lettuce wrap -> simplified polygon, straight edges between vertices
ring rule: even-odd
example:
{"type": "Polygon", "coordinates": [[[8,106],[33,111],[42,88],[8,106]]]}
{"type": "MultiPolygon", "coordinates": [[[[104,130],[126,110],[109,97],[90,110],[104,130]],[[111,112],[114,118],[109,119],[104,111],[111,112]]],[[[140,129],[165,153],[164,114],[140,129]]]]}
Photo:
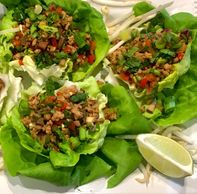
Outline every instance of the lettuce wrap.
{"type": "MultiPolygon", "coordinates": [[[[167,11],[163,10],[158,18],[159,19],[155,18],[155,24],[158,20],[162,21],[163,19],[163,24],[165,28],[169,28],[173,30],[173,32],[177,33],[183,30],[190,30],[192,37],[192,41],[189,43],[188,48],[182,60],[177,66],[175,74],[180,74],[177,76],[172,75],[166,83],[169,87],[165,89],[157,95],[156,99],[162,102],[165,108],[165,109],[162,113],[160,112],[158,117],[155,120],[158,125],[163,126],[168,126],[178,124],[182,124],[194,118],[196,118],[197,114],[196,107],[197,107],[195,98],[196,94],[196,90],[195,89],[196,85],[196,81],[195,76],[197,75],[196,68],[196,55],[195,57],[196,49],[196,43],[197,39],[196,36],[197,22],[197,18],[189,13],[181,12],[170,16],[167,11]],[[175,83],[174,81],[175,76],[177,81],[175,83]]],[[[149,6],[149,10],[146,9],[142,2],[141,4],[136,5],[135,14],[141,14],[148,11],[151,9],[149,6]]]]}
{"type": "MultiPolygon", "coordinates": [[[[47,98],[46,94],[55,95],[60,95],[63,88],[72,86],[73,82],[66,81],[65,83],[58,81],[54,78],[47,81],[45,87],[41,91],[34,87],[23,92],[22,98],[3,127],[1,127],[0,138],[5,165],[10,175],[15,176],[19,174],[51,182],[58,185],[63,185],[76,186],[87,183],[100,177],[114,175],[109,180],[108,187],[113,187],[120,183],[123,179],[136,169],[141,162],[142,158],[138,152],[135,142],[128,142],[124,140],[119,140],[112,136],[118,134],[135,134],[149,132],[152,130],[150,124],[139,112],[139,110],[134,100],[130,100],[130,96],[124,87],[120,86],[113,86],[109,84],[98,86],[94,78],[91,77],[82,82],[75,82],[76,88],[81,88],[88,93],[88,95],[97,100],[99,104],[99,115],[101,118],[100,124],[97,124],[93,131],[89,131],[83,128],[79,130],[79,136],[73,136],[65,141],[59,142],[59,150],[48,149],[41,143],[40,139],[36,139],[31,136],[31,132],[23,121],[24,117],[31,113],[27,101],[27,95],[35,96],[38,91],[43,100],[47,98]],[[107,120],[101,121],[105,116],[105,108],[107,102],[108,109],[115,111],[120,111],[117,116],[116,120],[108,121],[107,120]],[[137,123],[130,122],[124,127],[118,128],[128,119],[136,118],[137,123]],[[122,102],[128,102],[133,111],[123,112],[125,106],[122,102]],[[104,139],[108,133],[111,137],[104,139]],[[127,167],[123,164],[130,163],[127,167]],[[109,132],[106,131],[109,125],[109,132]],[[118,156],[122,155],[121,160],[118,156]],[[18,165],[14,165],[16,161],[18,165]]],[[[62,137],[62,133],[56,128],[57,133],[62,137]]],[[[64,114],[68,115],[67,110],[64,114]]],[[[61,106],[60,109],[66,106],[61,106]]],[[[28,126],[32,126],[33,122],[32,123],[28,126]]]]}
{"type": "MultiPolygon", "coordinates": [[[[155,17],[145,24],[139,29],[133,29],[130,33],[131,40],[128,41],[116,51],[108,56],[108,58],[111,63],[110,65],[117,77],[127,84],[134,98],[141,110],[144,116],[149,119],[155,121],[158,125],[167,126],[175,124],[181,124],[196,117],[196,111],[193,111],[189,101],[183,99],[188,99],[188,92],[184,92],[177,94],[177,91],[186,89],[189,83],[185,82],[185,80],[183,85],[181,80],[192,79],[192,85],[195,81],[190,74],[190,72],[193,68],[195,57],[194,58],[196,35],[196,25],[197,19],[192,14],[186,13],[180,13],[170,16],[166,10],[162,10],[155,17]],[[187,111],[190,114],[182,114],[187,111]]],[[[139,2],[133,8],[135,16],[141,15],[155,8],[146,2],[139,2]]],[[[123,36],[128,36],[128,32],[122,32],[119,38],[129,39],[123,36]]],[[[190,95],[195,96],[195,92],[189,89],[190,95]]],[[[193,107],[197,107],[196,106],[192,99],[193,107]]]]}
{"type": "MultiPolygon", "coordinates": [[[[104,57],[109,47],[109,42],[105,26],[103,22],[103,19],[101,14],[87,3],[80,0],[70,1],[71,0],[57,1],[53,1],[49,0],[41,1],[38,0],[32,1],[25,0],[27,1],[20,1],[20,6],[13,8],[16,2],[8,1],[0,1],[2,3],[9,9],[1,21],[0,28],[1,54],[0,58],[2,71],[8,72],[10,68],[19,71],[24,71],[35,81],[41,85],[47,78],[49,76],[63,77],[74,81],[81,80],[90,74],[104,57]],[[72,16],[71,31],[69,28],[67,34],[71,33],[68,37],[72,39],[74,37],[75,44],[71,45],[66,44],[64,35],[58,32],[58,27],[54,27],[55,23],[60,17],[62,13],[65,14],[64,9],[66,12],[66,18],[72,16]],[[49,36],[47,40],[42,40],[38,37],[38,43],[39,49],[37,48],[32,50],[33,41],[29,46],[29,42],[21,48],[20,38],[18,41],[18,35],[21,36],[20,31],[24,34],[24,24],[30,30],[30,34],[32,34],[32,38],[37,37],[36,32],[46,34],[47,32],[49,36]],[[48,14],[45,10],[48,6],[52,10],[49,14],[48,18],[43,18],[42,12],[48,14]],[[29,27],[29,23],[24,23],[30,19],[31,24],[29,27]],[[42,50],[40,54],[36,54],[40,49],[42,50]],[[54,54],[55,47],[58,52],[54,54]],[[23,57],[19,57],[18,53],[23,55],[23,57]],[[75,29],[72,36],[72,29],[75,29]],[[48,24],[43,24],[46,20],[48,24]],[[48,52],[51,48],[52,50],[48,52]]],[[[27,35],[24,39],[29,41],[27,35]]]]}

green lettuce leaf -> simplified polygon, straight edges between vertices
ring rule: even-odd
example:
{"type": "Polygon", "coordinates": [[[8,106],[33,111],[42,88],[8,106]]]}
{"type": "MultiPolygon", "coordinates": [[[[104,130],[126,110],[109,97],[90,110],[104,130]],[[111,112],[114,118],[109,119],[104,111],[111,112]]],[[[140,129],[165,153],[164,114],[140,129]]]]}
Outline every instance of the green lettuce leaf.
{"type": "Polygon", "coordinates": [[[25,72],[27,73],[26,76],[30,78],[29,79],[34,81],[35,82],[40,86],[44,84],[44,83],[48,78],[49,77],[54,76],[52,77],[57,77],[57,78],[61,77],[65,70],[66,66],[62,67],[55,65],[50,66],[52,67],[46,68],[45,68],[41,70],[38,69],[35,63],[32,59],[31,57],[26,55],[23,59],[23,64],[25,65],[20,65],[18,60],[16,60],[9,62],[10,69],[16,70],[21,72],[25,72]]]}
{"type": "MultiPolygon", "coordinates": [[[[159,118],[155,121],[160,125],[163,126],[167,126],[175,124],[182,124],[192,119],[197,117],[197,108],[196,97],[197,93],[196,88],[197,84],[196,82],[197,72],[196,68],[197,60],[196,55],[197,49],[196,44],[197,46],[197,39],[195,35],[197,31],[197,17],[194,16],[188,13],[178,13],[174,15],[172,15],[172,19],[175,21],[177,31],[179,31],[185,29],[189,29],[192,31],[193,35],[193,40],[191,44],[191,54],[190,61],[188,58],[186,62],[191,62],[190,67],[186,74],[180,77],[177,83],[170,93],[168,94],[165,93],[166,97],[171,97],[172,95],[175,99],[176,106],[174,111],[172,113],[159,118]]],[[[171,27],[169,24],[167,27],[171,27]]]]}
{"type": "Polygon", "coordinates": [[[94,63],[86,70],[83,69],[75,71],[72,76],[73,77],[73,81],[77,81],[89,76],[105,56],[109,48],[109,41],[105,26],[103,22],[103,18],[101,14],[96,10],[93,8],[91,8],[89,4],[84,2],[79,1],[63,0],[65,1],[57,0],[44,0],[44,2],[48,5],[52,3],[54,3],[62,7],[69,12],[69,14],[73,16],[74,20],[79,28],[83,31],[89,31],[93,37],[96,42],[96,49],[95,53],[96,55],[96,59],[94,63]]]}
{"type": "MultiPolygon", "coordinates": [[[[63,72],[67,71],[66,72],[66,77],[74,81],[78,81],[83,79],[91,74],[105,56],[109,48],[109,41],[105,26],[103,20],[102,16],[97,10],[92,7],[86,2],[84,2],[80,0],[76,1],[66,0],[63,1],[59,0],[43,0],[42,3],[48,5],[52,3],[53,3],[62,7],[71,15],[73,16],[73,20],[77,28],[84,32],[90,33],[96,43],[96,47],[95,54],[96,58],[95,62],[87,67],[82,68],[84,67],[78,69],[77,71],[73,72],[72,67],[72,65],[68,64],[64,67],[63,72]]],[[[29,73],[30,71],[30,77],[32,77],[36,82],[36,78],[33,77],[33,74],[38,74],[37,70],[34,68],[32,71],[28,70],[29,71],[25,70],[29,73]]],[[[24,1],[24,2],[26,6],[30,5],[34,5],[38,3],[40,1],[26,1],[28,0],[24,1]]],[[[47,71],[53,72],[57,72],[57,70],[54,71],[54,67],[50,67],[47,71]]],[[[11,3],[12,2],[6,3],[3,0],[2,3],[4,3],[10,7],[11,3]]],[[[32,66],[30,60],[26,65],[33,67],[32,66]]],[[[4,29],[9,29],[14,26],[10,26],[4,29]]],[[[60,75],[60,73],[55,76],[62,76],[62,71],[60,75]]],[[[11,17],[9,21],[13,21],[13,17],[12,19],[11,17]]],[[[13,37],[13,33],[11,33],[12,35],[13,37]]],[[[45,72],[41,73],[42,74],[45,72]]]]}
{"type": "Polygon", "coordinates": [[[82,156],[77,166],[76,167],[74,172],[72,176],[73,180],[74,183],[75,181],[75,185],[82,185],[92,181],[98,178],[104,177],[108,177],[111,173],[111,165],[110,165],[101,158],[96,155],[89,155],[85,156],[82,156]]]}
{"type": "Polygon", "coordinates": [[[40,1],[38,0],[14,0],[16,1],[10,0],[0,0],[0,3],[4,4],[6,7],[10,9],[10,8],[14,8],[20,4],[26,4],[31,5],[40,4],[40,1]]]}
{"type": "Polygon", "coordinates": [[[97,156],[86,156],[81,158],[78,164],[74,167],[58,168],[54,168],[49,160],[37,154],[26,149],[21,145],[19,137],[16,132],[12,125],[12,123],[9,119],[6,124],[1,128],[0,137],[1,144],[4,158],[5,167],[11,176],[15,176],[19,174],[25,176],[47,181],[57,185],[68,186],[66,185],[73,186],[78,186],[86,183],[101,177],[110,175],[111,170],[111,166],[103,160],[97,156]]]}
{"type": "Polygon", "coordinates": [[[5,123],[7,118],[10,116],[11,112],[14,107],[18,102],[18,100],[21,96],[22,85],[21,82],[22,79],[18,77],[19,78],[14,77],[10,71],[8,74],[0,74],[0,79],[4,82],[5,86],[1,91],[0,104],[0,115],[1,113],[0,120],[1,124],[5,123]]]}
{"type": "MultiPolygon", "coordinates": [[[[160,81],[158,91],[162,91],[161,94],[166,98],[171,98],[171,97],[175,99],[175,106],[174,111],[171,111],[171,113],[156,114],[160,117],[155,118],[154,115],[148,115],[149,118],[155,119],[158,125],[165,126],[176,124],[181,124],[192,119],[197,117],[196,90],[196,81],[195,77],[197,77],[197,73],[196,68],[197,61],[195,53],[197,52],[196,44],[197,44],[196,36],[197,28],[197,17],[196,17],[189,13],[182,12],[175,14],[171,16],[168,14],[166,10],[162,10],[155,18],[150,21],[151,26],[159,25],[164,28],[172,29],[176,34],[183,30],[190,30],[192,33],[192,42],[188,43],[187,49],[185,55],[181,62],[175,65],[175,71],[161,82],[160,81]],[[167,92],[167,88],[170,88],[170,92],[167,92]]],[[[151,9],[150,5],[144,2],[143,3],[139,3],[134,6],[135,14],[138,15],[145,13],[151,9]]]]}
{"type": "MultiPolygon", "coordinates": [[[[172,21],[173,20],[176,27],[176,32],[178,32],[185,29],[189,29],[193,30],[197,29],[197,17],[194,16],[190,13],[184,12],[181,12],[177,13],[171,16],[172,21]]],[[[168,23],[166,23],[166,27],[168,28],[172,28],[173,30],[172,26],[173,28],[172,24],[168,23]]]]}
{"type": "MultiPolygon", "coordinates": [[[[94,132],[85,129],[85,134],[82,140],[80,138],[79,144],[74,152],[67,143],[62,143],[60,146],[62,152],[61,153],[53,151],[50,151],[49,155],[45,153],[45,150],[42,145],[31,137],[28,131],[24,126],[20,119],[20,114],[18,112],[23,113],[28,111],[25,104],[20,103],[13,111],[10,118],[12,125],[16,131],[20,140],[21,145],[28,150],[42,156],[49,158],[52,163],[54,167],[68,167],[76,165],[79,160],[81,155],[91,154],[97,151],[102,145],[107,132],[107,128],[109,124],[107,120],[97,126],[94,132]]],[[[96,81],[92,76],[82,82],[77,82],[77,83],[66,81],[63,87],[75,84],[78,87],[82,89],[92,98],[96,99],[99,104],[99,117],[104,119],[103,109],[106,105],[107,99],[104,94],[102,94],[98,86],[96,81]]],[[[27,102],[24,99],[23,102],[27,102]]]]}
{"type": "Polygon", "coordinates": [[[116,169],[114,174],[110,178],[108,181],[108,188],[111,188],[117,185],[127,176],[132,172],[137,169],[137,168],[142,161],[142,157],[138,151],[136,144],[130,143],[124,140],[120,139],[112,138],[108,137],[107,139],[106,137],[104,144],[101,149],[101,152],[111,161],[116,165],[116,169]]]}
{"type": "Polygon", "coordinates": [[[149,122],[142,116],[138,107],[135,101],[132,96],[128,94],[127,90],[124,87],[120,86],[113,86],[110,84],[106,84],[102,87],[102,91],[108,98],[109,102],[109,106],[116,109],[118,114],[118,118],[116,121],[112,121],[109,126],[107,132],[109,134],[117,135],[120,134],[135,134],[151,132],[151,126],[149,122]]]}
{"type": "Polygon", "coordinates": [[[179,62],[181,63],[174,64],[174,68],[175,68],[174,72],[172,73],[160,82],[158,84],[158,92],[162,91],[165,88],[170,88],[172,89],[176,83],[180,76],[181,76],[187,72],[189,70],[191,61],[190,57],[191,51],[191,47],[192,43],[191,42],[187,45],[187,49],[186,49],[183,59],[179,62]]]}
{"type": "MultiPolygon", "coordinates": [[[[13,36],[13,33],[7,33],[4,35],[0,35],[0,72],[5,73],[9,72],[8,71],[8,63],[9,61],[12,57],[12,51],[11,53],[10,49],[12,46],[12,44],[10,42],[13,36]]],[[[12,18],[13,11],[8,11],[1,21],[0,22],[0,31],[12,28],[15,24],[16,26],[16,22],[13,21],[13,16],[12,18]]]]}
{"type": "Polygon", "coordinates": [[[136,4],[133,6],[133,11],[135,16],[138,16],[150,11],[155,8],[153,7],[155,6],[153,6],[150,4],[146,2],[140,2],[136,4]]]}
{"type": "Polygon", "coordinates": [[[168,97],[172,95],[175,97],[176,107],[174,111],[169,115],[165,117],[158,118],[156,121],[158,125],[163,126],[167,126],[175,124],[181,124],[185,123],[185,122],[197,117],[197,85],[196,80],[197,74],[197,70],[196,66],[197,62],[196,54],[197,50],[197,37],[193,42],[192,46],[191,59],[191,63],[189,71],[184,75],[180,78],[178,82],[172,90],[168,96],[166,93],[167,97],[168,97]]]}
{"type": "Polygon", "coordinates": [[[27,150],[20,145],[20,140],[14,128],[13,128],[11,119],[9,119],[5,125],[1,128],[0,135],[0,140],[3,152],[3,157],[6,169],[7,169],[10,175],[15,176],[16,176],[18,171],[29,167],[33,167],[34,165],[36,154],[32,152],[26,151],[27,150]],[[28,160],[31,159],[31,161],[28,160]]]}

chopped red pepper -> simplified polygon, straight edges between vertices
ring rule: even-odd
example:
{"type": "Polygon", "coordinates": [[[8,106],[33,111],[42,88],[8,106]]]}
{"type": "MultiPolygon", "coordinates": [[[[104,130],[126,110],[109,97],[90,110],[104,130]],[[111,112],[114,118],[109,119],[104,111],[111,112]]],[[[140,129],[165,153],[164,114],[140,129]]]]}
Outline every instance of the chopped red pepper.
{"type": "Polygon", "coordinates": [[[22,58],[21,60],[20,58],[18,62],[19,62],[19,65],[24,65],[23,62],[22,58]]]}
{"type": "Polygon", "coordinates": [[[144,76],[142,80],[140,80],[140,87],[143,88],[149,88],[150,87],[150,83],[153,82],[157,81],[156,80],[156,76],[152,74],[148,74],[144,76]]]}
{"type": "Polygon", "coordinates": [[[177,56],[179,60],[182,60],[184,56],[184,53],[183,52],[179,52],[178,54],[177,52],[177,56]]]}
{"type": "Polygon", "coordinates": [[[85,57],[86,56],[82,54],[78,54],[78,59],[83,60],[85,57]]]}
{"type": "Polygon", "coordinates": [[[61,7],[57,7],[56,12],[59,14],[61,14],[63,10],[61,7]]]}
{"type": "Polygon", "coordinates": [[[46,97],[45,101],[48,103],[52,103],[56,100],[56,96],[49,96],[47,97],[46,97]]]}
{"type": "Polygon", "coordinates": [[[56,9],[56,8],[54,4],[52,4],[51,6],[50,4],[49,10],[51,11],[55,11],[56,9]]]}
{"type": "Polygon", "coordinates": [[[152,40],[148,39],[145,41],[145,46],[150,47],[151,45],[151,41],[152,40]]]}
{"type": "Polygon", "coordinates": [[[56,38],[52,37],[53,38],[50,38],[51,43],[53,47],[57,47],[57,42],[56,38]]]}
{"type": "Polygon", "coordinates": [[[63,111],[67,109],[68,105],[67,103],[64,103],[60,109],[62,110],[60,111],[63,111]]]}
{"type": "Polygon", "coordinates": [[[56,100],[56,96],[49,96],[49,99],[52,100],[56,100]]]}
{"type": "Polygon", "coordinates": [[[58,96],[63,96],[63,93],[59,91],[55,94],[58,96]]]}
{"type": "Polygon", "coordinates": [[[91,64],[93,64],[95,60],[95,55],[91,54],[86,58],[88,59],[88,63],[91,64]]]}
{"type": "Polygon", "coordinates": [[[73,46],[67,45],[66,46],[63,50],[65,53],[72,53],[72,47],[73,46]]]}
{"type": "Polygon", "coordinates": [[[16,46],[20,46],[21,45],[21,41],[16,39],[13,39],[12,42],[13,45],[16,46]]]}
{"type": "Polygon", "coordinates": [[[130,73],[128,72],[121,72],[119,75],[119,76],[122,80],[127,81],[130,79],[130,73]]]}

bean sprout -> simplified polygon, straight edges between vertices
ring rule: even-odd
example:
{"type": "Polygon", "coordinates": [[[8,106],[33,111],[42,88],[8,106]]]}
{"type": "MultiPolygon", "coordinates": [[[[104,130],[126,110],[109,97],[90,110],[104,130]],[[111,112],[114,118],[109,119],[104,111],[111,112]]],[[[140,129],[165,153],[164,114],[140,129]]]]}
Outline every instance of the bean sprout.
{"type": "Polygon", "coordinates": [[[135,178],[137,179],[134,179],[140,183],[146,183],[146,185],[147,187],[150,181],[150,178],[152,173],[150,164],[147,164],[145,168],[143,164],[140,164],[139,168],[142,173],[144,177],[142,178],[135,178]]]}
{"type": "Polygon", "coordinates": [[[109,15],[109,7],[105,6],[102,6],[101,9],[101,11],[105,19],[105,21],[106,23],[109,15]]]}
{"type": "Polygon", "coordinates": [[[108,27],[111,27],[116,25],[129,18],[129,16],[133,15],[133,12],[130,12],[126,14],[119,17],[118,17],[112,21],[106,24],[108,27]]]}
{"type": "Polygon", "coordinates": [[[141,0],[125,0],[121,1],[111,0],[92,0],[92,2],[103,5],[106,5],[114,7],[129,7],[137,3],[143,1],[141,0]]]}

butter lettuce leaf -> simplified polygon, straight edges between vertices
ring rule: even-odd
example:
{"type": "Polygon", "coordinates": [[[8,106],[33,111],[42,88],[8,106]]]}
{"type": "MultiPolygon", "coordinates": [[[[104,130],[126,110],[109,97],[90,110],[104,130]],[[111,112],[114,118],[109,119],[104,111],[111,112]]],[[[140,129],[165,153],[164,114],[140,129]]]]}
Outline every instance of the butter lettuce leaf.
{"type": "MultiPolygon", "coordinates": [[[[44,6],[49,5],[53,3],[62,7],[73,17],[73,21],[76,28],[83,32],[90,33],[93,39],[96,43],[95,57],[96,57],[94,63],[85,67],[81,67],[74,71],[72,65],[68,64],[63,70],[65,75],[62,77],[69,79],[73,81],[77,81],[82,80],[90,75],[98,65],[105,56],[108,50],[110,45],[106,28],[104,24],[102,15],[98,11],[92,7],[86,2],[80,0],[76,1],[64,0],[65,1],[57,0],[43,0],[42,3],[44,6]]],[[[8,14],[2,19],[5,20],[9,17],[9,21],[12,25],[7,26],[2,24],[2,28],[0,24],[0,30],[13,28],[14,26],[12,22],[14,22],[12,15],[14,10],[10,10],[8,14]]],[[[25,1],[19,1],[27,7],[36,4],[41,2],[36,0],[32,1],[27,0],[25,1]]],[[[15,3],[11,3],[10,1],[6,2],[3,0],[0,1],[6,5],[11,9],[12,4],[14,8],[15,3]]],[[[46,71],[51,71],[55,70],[53,66],[46,71]]],[[[62,76],[62,72],[57,74],[57,76],[62,76]]],[[[6,59],[8,63],[12,59],[6,59]]],[[[11,36],[15,33],[9,33],[11,36]]],[[[7,34],[3,35],[7,37],[7,34]]],[[[8,41],[7,44],[11,44],[8,41]]],[[[29,75],[32,77],[32,74],[29,75]]]]}
{"type": "Polygon", "coordinates": [[[1,124],[5,123],[7,119],[10,115],[12,111],[12,110],[18,102],[21,96],[22,86],[22,82],[21,84],[22,79],[20,77],[16,78],[15,75],[14,77],[10,71],[8,74],[0,74],[0,79],[4,82],[5,86],[1,91],[0,104],[0,115],[1,113],[0,120],[1,124]]]}
{"type": "Polygon", "coordinates": [[[111,122],[106,133],[114,135],[123,134],[135,134],[151,132],[151,126],[149,121],[144,117],[142,115],[134,99],[123,86],[113,86],[110,84],[106,84],[102,87],[102,91],[108,98],[109,102],[109,106],[116,109],[118,114],[118,119],[114,121],[111,122]]]}
{"type": "MultiPolygon", "coordinates": [[[[19,105],[15,107],[11,114],[10,121],[18,136],[20,140],[20,144],[26,149],[39,155],[50,159],[54,167],[68,167],[76,165],[79,160],[81,155],[91,154],[97,151],[102,145],[105,137],[107,133],[107,128],[109,124],[109,120],[106,120],[102,123],[96,126],[95,131],[92,131],[84,129],[85,133],[83,139],[77,139],[79,141],[79,145],[75,151],[71,149],[68,143],[64,142],[59,145],[61,149],[61,153],[53,151],[47,152],[40,143],[31,137],[28,131],[23,124],[20,119],[20,113],[26,112],[24,105],[23,108],[20,102],[19,105]]],[[[101,93],[96,81],[93,77],[89,77],[88,79],[83,82],[73,83],[75,82],[66,81],[64,86],[75,85],[80,88],[84,90],[90,97],[98,101],[99,105],[99,117],[104,119],[103,109],[106,105],[107,99],[105,95],[101,93]]],[[[21,101],[25,102],[26,98],[21,101]]],[[[71,137],[70,140],[71,142],[71,137]]]]}
{"type": "Polygon", "coordinates": [[[0,137],[1,144],[3,152],[5,167],[8,172],[11,176],[21,175],[47,181],[57,185],[68,186],[78,186],[104,176],[108,176],[111,172],[111,166],[98,156],[88,156],[82,157],[78,163],[75,167],[54,168],[50,161],[46,158],[39,155],[34,152],[32,152],[22,146],[19,137],[16,132],[14,126],[13,128],[12,123],[9,119],[8,122],[1,128],[0,137]]]}
{"type": "MultiPolygon", "coordinates": [[[[161,92],[157,97],[157,99],[160,99],[159,95],[162,95],[166,98],[171,98],[175,99],[175,106],[174,110],[169,113],[162,112],[162,114],[158,114],[158,117],[155,118],[149,114],[148,117],[154,119],[158,125],[165,126],[184,123],[192,119],[197,117],[196,88],[197,84],[196,80],[197,74],[196,68],[197,60],[196,56],[197,48],[197,40],[196,36],[197,28],[197,18],[190,13],[180,12],[170,16],[166,10],[162,10],[155,18],[150,21],[150,24],[154,25],[159,25],[164,28],[168,28],[173,30],[173,32],[178,33],[183,30],[189,30],[192,34],[192,41],[188,43],[186,52],[183,58],[180,63],[174,65],[175,71],[159,83],[158,91],[161,92]]],[[[148,3],[144,2],[143,3],[139,3],[134,6],[134,14],[139,15],[145,13],[151,9],[148,3]]]]}
{"type": "Polygon", "coordinates": [[[183,59],[178,63],[174,64],[174,69],[175,69],[173,73],[172,73],[160,82],[158,84],[158,90],[159,92],[163,90],[165,88],[170,88],[172,89],[176,83],[180,76],[181,76],[187,72],[189,70],[191,62],[191,56],[190,58],[191,52],[191,48],[192,42],[190,42],[187,46],[187,48],[184,55],[183,59]]]}
{"type": "MultiPolygon", "coordinates": [[[[11,59],[12,57],[12,53],[10,49],[11,49],[12,45],[12,43],[10,43],[11,38],[13,37],[13,33],[8,33],[0,35],[0,71],[3,73],[7,73],[9,69],[8,63],[11,59]]],[[[13,16],[12,18],[13,11],[8,11],[5,16],[4,16],[0,22],[0,31],[13,28],[16,24],[17,23],[13,21],[13,16]]]]}
{"type": "Polygon", "coordinates": [[[127,176],[132,172],[137,169],[139,165],[142,161],[142,157],[138,151],[136,144],[134,142],[130,142],[124,141],[126,140],[112,138],[108,137],[107,139],[106,137],[104,144],[101,149],[101,152],[116,166],[115,171],[108,181],[108,188],[111,188],[117,185],[127,176]]]}
{"type": "Polygon", "coordinates": [[[166,95],[171,97],[172,93],[175,98],[176,106],[175,110],[169,115],[165,117],[158,118],[156,121],[158,125],[165,126],[167,126],[175,124],[182,124],[192,119],[197,117],[197,84],[196,80],[197,74],[197,70],[196,66],[197,62],[196,54],[197,50],[197,40],[196,38],[193,42],[192,46],[191,59],[191,63],[189,71],[181,77],[180,76],[179,80],[175,86],[169,94],[170,95],[166,95]]]}

